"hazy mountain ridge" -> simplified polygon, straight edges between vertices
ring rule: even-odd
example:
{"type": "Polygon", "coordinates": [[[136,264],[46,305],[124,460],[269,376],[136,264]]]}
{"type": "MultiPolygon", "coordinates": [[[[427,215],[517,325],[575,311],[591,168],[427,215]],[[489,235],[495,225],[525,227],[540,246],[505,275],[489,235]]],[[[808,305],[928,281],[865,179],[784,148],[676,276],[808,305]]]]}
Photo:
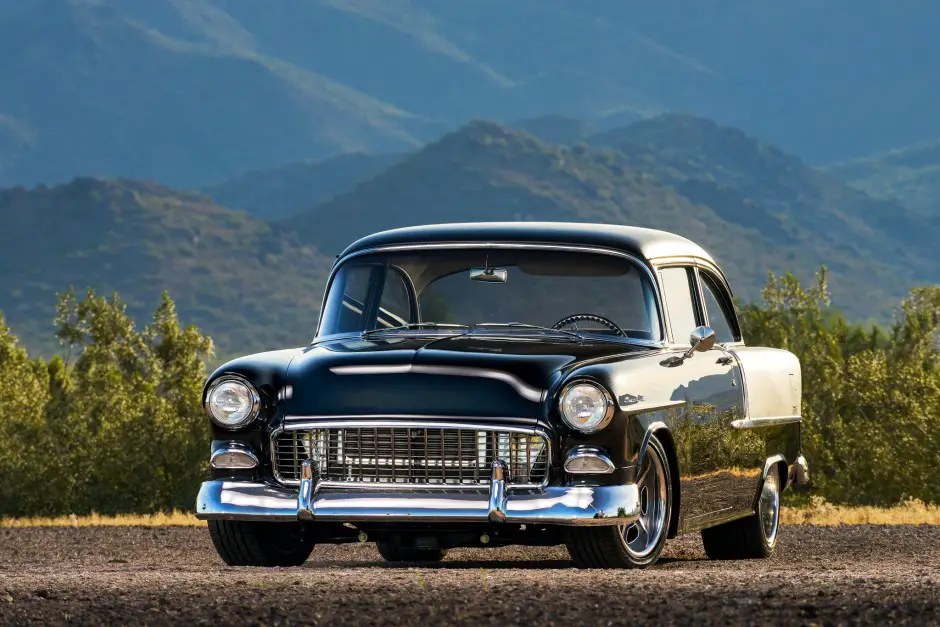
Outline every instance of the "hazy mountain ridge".
{"type": "Polygon", "coordinates": [[[474,117],[511,121],[550,113],[586,119],[604,129],[665,111],[693,112],[745,128],[816,164],[852,157],[940,134],[932,104],[940,97],[930,59],[940,56],[940,4],[913,0],[902,9],[837,0],[823,4],[800,0],[779,5],[738,0],[693,7],[683,0],[668,0],[638,9],[631,4],[574,0],[481,0],[471,3],[401,0],[385,2],[198,0],[123,1],[119,0],[0,0],[0,186],[60,181],[87,174],[143,178],[177,186],[201,186],[272,164],[358,151],[376,154],[410,149],[474,117]]]}
{"type": "Polygon", "coordinates": [[[287,217],[353,188],[376,175],[400,159],[403,155],[393,154],[371,155],[360,153],[348,153],[321,160],[306,160],[248,172],[200,190],[221,205],[234,209],[243,210],[256,217],[267,220],[273,220],[287,217]]]}
{"type": "MultiPolygon", "coordinates": [[[[859,218],[845,212],[880,206],[865,195],[826,178],[820,183],[814,171],[795,158],[733,130],[687,116],[669,116],[639,125],[638,135],[654,126],[665,136],[670,128],[677,138],[671,151],[665,141],[652,142],[657,147],[624,151],[613,147],[559,146],[545,143],[519,130],[479,120],[411,155],[370,180],[284,223],[327,252],[336,252],[352,239],[376,230],[423,223],[499,220],[553,220],[631,224],[675,231],[703,244],[721,261],[741,296],[755,299],[769,271],[792,271],[807,278],[825,262],[831,269],[835,302],[852,316],[885,318],[911,285],[940,280],[940,276],[930,264],[910,265],[908,258],[924,259],[928,251],[912,248],[896,238],[870,237],[875,228],[865,220],[882,220],[883,214],[859,218]],[[742,151],[710,174],[706,163],[695,160],[695,150],[681,148],[687,124],[706,126],[709,141],[742,151]],[[783,192],[770,189],[771,204],[751,193],[767,182],[751,178],[761,153],[769,155],[763,174],[780,180],[783,192]],[[804,226],[797,215],[788,220],[786,203],[796,198],[803,202],[788,210],[815,212],[814,222],[804,226]],[[858,204],[843,206],[827,199],[845,196],[858,204]]],[[[929,239],[932,226],[922,221],[919,237],[929,239]]]]}
{"type": "Polygon", "coordinates": [[[940,224],[940,138],[853,160],[831,164],[822,170],[875,197],[898,199],[910,208],[923,214],[940,224]]]}
{"type": "MultiPolygon", "coordinates": [[[[216,339],[223,354],[301,344],[312,335],[330,258],[357,237],[379,230],[414,224],[456,221],[545,220],[631,224],[678,232],[705,246],[723,265],[739,297],[756,299],[769,271],[795,273],[807,279],[823,262],[830,267],[834,302],[852,318],[885,321],[911,286],[940,281],[929,243],[937,239],[935,222],[890,202],[877,201],[804,164],[801,160],[734,129],[694,117],[669,115],[600,134],[570,146],[547,143],[517,128],[477,120],[408,155],[352,155],[250,172],[209,190],[224,202],[255,212],[255,217],[218,206],[203,192],[181,192],[152,183],[128,180],[77,179],[65,186],[0,189],[0,309],[28,345],[50,348],[55,293],[74,286],[119,291],[136,314],[148,315],[163,288],[177,299],[183,320],[197,324],[216,339]],[[257,216],[289,215],[278,222],[263,222],[257,216]]],[[[568,120],[556,119],[529,127],[580,138],[586,131],[568,120]]]]}
{"type": "Polygon", "coordinates": [[[156,184],[124,180],[83,179],[50,188],[0,190],[0,269],[0,310],[29,347],[52,348],[55,294],[74,286],[79,292],[91,287],[102,293],[118,292],[142,325],[165,289],[177,302],[181,318],[214,337],[221,353],[302,344],[313,336],[328,260],[312,247],[301,244],[292,235],[241,213],[218,207],[203,195],[172,190],[156,184]]]}

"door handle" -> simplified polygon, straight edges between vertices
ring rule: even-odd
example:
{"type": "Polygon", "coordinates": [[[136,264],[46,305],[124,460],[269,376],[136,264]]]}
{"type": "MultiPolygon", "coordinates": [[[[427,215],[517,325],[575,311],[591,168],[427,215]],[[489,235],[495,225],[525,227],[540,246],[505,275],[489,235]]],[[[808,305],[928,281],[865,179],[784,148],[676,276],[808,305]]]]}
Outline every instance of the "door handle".
{"type": "Polygon", "coordinates": [[[730,356],[723,356],[719,358],[718,358],[716,362],[717,364],[725,366],[730,365],[733,363],[733,358],[730,356]]]}

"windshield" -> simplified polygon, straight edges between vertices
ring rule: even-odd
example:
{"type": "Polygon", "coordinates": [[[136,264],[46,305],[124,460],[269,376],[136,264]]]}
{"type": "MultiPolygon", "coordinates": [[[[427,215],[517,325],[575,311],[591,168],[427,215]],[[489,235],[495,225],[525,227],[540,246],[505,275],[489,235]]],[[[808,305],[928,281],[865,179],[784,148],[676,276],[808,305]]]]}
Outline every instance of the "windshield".
{"type": "Polygon", "coordinates": [[[552,332],[556,328],[560,335],[598,335],[657,341],[662,338],[654,294],[646,273],[630,260],[606,254],[556,250],[461,248],[368,253],[345,262],[334,277],[324,305],[318,337],[349,333],[378,333],[396,326],[398,331],[412,333],[467,332],[467,328],[512,333],[552,332]]]}

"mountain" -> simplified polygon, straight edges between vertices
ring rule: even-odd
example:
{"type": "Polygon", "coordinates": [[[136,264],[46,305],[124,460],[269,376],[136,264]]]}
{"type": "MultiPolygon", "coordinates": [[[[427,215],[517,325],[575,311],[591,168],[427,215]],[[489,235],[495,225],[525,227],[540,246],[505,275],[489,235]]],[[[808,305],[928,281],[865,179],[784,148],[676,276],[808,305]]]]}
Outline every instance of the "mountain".
{"type": "Polygon", "coordinates": [[[418,143],[407,127],[411,116],[393,106],[318,73],[265,54],[254,46],[252,36],[206,2],[189,1],[132,3],[85,0],[0,0],[0,155],[0,186],[62,181],[83,174],[153,179],[176,186],[199,186],[258,166],[363,149],[398,150],[418,143]]]}
{"type": "Polygon", "coordinates": [[[258,218],[270,220],[283,218],[327,199],[337,194],[348,191],[382,171],[400,159],[402,155],[369,155],[361,153],[349,153],[321,160],[304,160],[266,169],[254,170],[199,190],[221,205],[234,209],[243,210],[258,218]]]}
{"type": "Polygon", "coordinates": [[[591,0],[476,0],[470,3],[417,0],[0,0],[0,186],[61,182],[80,175],[143,178],[178,187],[197,187],[271,165],[358,151],[375,154],[408,151],[475,116],[506,121],[554,115],[585,119],[600,130],[670,111],[691,112],[747,129],[814,164],[845,160],[940,135],[940,122],[933,105],[940,97],[934,59],[940,57],[940,5],[933,0],[908,0],[901,11],[891,3],[859,3],[854,0],[763,2],[736,0],[706,3],[671,0],[645,4],[591,0]]]}
{"type": "Polygon", "coordinates": [[[170,190],[159,185],[127,180],[83,179],[53,187],[0,189],[0,309],[13,329],[31,349],[50,352],[55,348],[52,321],[55,314],[56,292],[66,291],[72,284],[80,293],[90,286],[105,295],[117,290],[141,326],[146,323],[165,289],[176,300],[182,321],[196,324],[215,339],[218,354],[301,345],[312,338],[329,261],[313,247],[299,243],[293,236],[241,213],[219,207],[203,196],[170,190]]]}
{"type": "MultiPolygon", "coordinates": [[[[813,178],[820,175],[799,161],[734,130],[712,125],[703,149],[719,142],[724,160],[716,160],[710,179],[705,176],[709,161],[698,161],[692,146],[679,150],[699,120],[668,116],[632,130],[633,141],[652,140],[656,127],[663,134],[657,151],[547,144],[517,129],[478,120],[409,156],[360,186],[285,221],[284,226],[327,253],[336,253],[355,238],[377,230],[424,223],[501,220],[552,220],[630,224],[674,231],[704,245],[721,262],[738,294],[746,299],[758,298],[768,270],[795,273],[807,279],[824,262],[831,270],[834,302],[852,317],[886,319],[910,286],[920,282],[940,280],[935,264],[910,265],[926,258],[924,246],[907,246],[895,238],[905,234],[892,231],[888,238],[873,232],[887,214],[881,204],[839,183],[813,178]],[[788,220],[787,211],[808,213],[806,225],[798,215],[788,220]],[[872,212],[862,219],[847,212],[862,209],[872,212]],[[860,204],[848,206],[837,203],[844,197],[860,204]],[[667,136],[676,144],[671,152],[665,141],[667,136]],[[766,205],[759,192],[770,189],[766,205]]],[[[933,226],[908,214],[899,215],[919,231],[908,239],[930,240],[933,226]]],[[[593,138],[612,144],[620,132],[593,138]]]]}
{"type": "Polygon", "coordinates": [[[935,216],[940,215],[940,138],[853,160],[836,163],[822,168],[823,171],[846,182],[850,185],[866,192],[875,197],[898,199],[908,207],[923,214],[935,216]]]}
{"type": "Polygon", "coordinates": [[[827,249],[861,263],[868,255],[903,264],[915,280],[939,280],[938,272],[929,261],[934,258],[936,242],[940,235],[940,215],[933,219],[922,217],[892,199],[875,199],[808,165],[798,158],[749,136],[737,129],[720,125],[710,120],[674,113],[596,135],[590,143],[618,149],[634,167],[649,173],[662,184],[671,186],[692,201],[710,206],[726,220],[759,228],[779,242],[797,243],[817,239],[827,249]]]}

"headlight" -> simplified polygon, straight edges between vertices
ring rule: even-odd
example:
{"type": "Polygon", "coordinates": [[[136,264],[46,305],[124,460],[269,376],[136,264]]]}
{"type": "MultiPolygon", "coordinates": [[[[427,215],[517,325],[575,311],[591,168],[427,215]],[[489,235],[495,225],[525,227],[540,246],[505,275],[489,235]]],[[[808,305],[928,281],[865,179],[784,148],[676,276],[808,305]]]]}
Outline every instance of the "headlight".
{"type": "Polygon", "coordinates": [[[614,412],[614,405],[610,394],[598,384],[583,382],[575,382],[567,386],[562,392],[560,398],[560,412],[562,417],[569,426],[576,430],[586,433],[592,433],[604,428],[610,421],[614,412]]]}
{"type": "Polygon", "coordinates": [[[210,418],[221,427],[234,430],[246,425],[257,417],[260,404],[260,398],[255,388],[245,381],[232,377],[223,377],[213,383],[207,395],[205,406],[210,418]]]}

